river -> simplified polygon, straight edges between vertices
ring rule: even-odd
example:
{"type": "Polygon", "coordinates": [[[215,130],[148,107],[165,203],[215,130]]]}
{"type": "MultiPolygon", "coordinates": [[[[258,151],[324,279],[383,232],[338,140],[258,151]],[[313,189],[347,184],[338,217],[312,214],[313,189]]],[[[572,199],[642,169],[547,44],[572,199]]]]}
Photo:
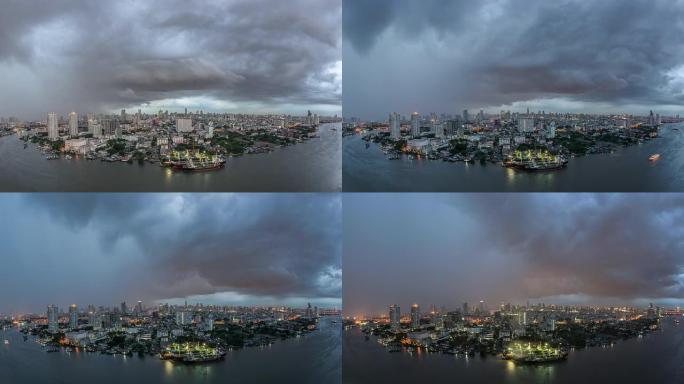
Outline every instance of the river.
{"type": "Polygon", "coordinates": [[[343,331],[343,384],[377,383],[382,382],[397,384],[408,383],[452,382],[466,384],[492,383],[507,384],[536,384],[540,383],[563,384],[594,383],[684,383],[684,323],[676,325],[672,319],[664,319],[659,330],[643,337],[619,341],[609,348],[591,347],[571,351],[566,361],[537,366],[529,365],[517,366],[513,363],[494,356],[483,358],[478,355],[468,358],[438,353],[389,353],[373,337],[367,342],[358,328],[343,331]]]}
{"type": "Polygon", "coordinates": [[[570,159],[567,168],[558,171],[535,173],[513,170],[489,163],[485,165],[423,160],[410,160],[405,156],[400,160],[388,161],[375,143],[367,149],[360,135],[354,135],[343,138],[343,190],[351,192],[428,192],[645,192],[684,191],[684,124],[662,126],[659,138],[632,147],[620,148],[613,154],[597,154],[570,159]],[[661,160],[654,162],[648,161],[649,156],[656,153],[661,154],[661,160]]]}
{"type": "Polygon", "coordinates": [[[200,173],[177,173],[153,164],[106,163],[99,161],[89,161],[81,158],[52,160],[48,161],[33,144],[24,150],[23,143],[16,135],[0,138],[0,191],[8,192],[244,192],[337,192],[342,188],[341,167],[341,124],[322,124],[318,130],[319,137],[296,145],[280,148],[268,154],[258,154],[229,158],[225,168],[214,172],[200,173]]]}
{"type": "Polygon", "coordinates": [[[140,383],[188,384],[203,383],[340,383],[341,335],[341,321],[339,317],[321,317],[318,330],[302,337],[278,341],[268,347],[253,347],[229,351],[224,361],[200,365],[182,365],[148,356],[143,358],[102,355],[98,353],[72,352],[47,353],[30,337],[28,341],[23,341],[22,334],[14,329],[0,332],[0,339],[9,339],[10,345],[0,345],[0,384],[24,384],[43,383],[66,384],[94,383],[101,384],[140,383]]]}

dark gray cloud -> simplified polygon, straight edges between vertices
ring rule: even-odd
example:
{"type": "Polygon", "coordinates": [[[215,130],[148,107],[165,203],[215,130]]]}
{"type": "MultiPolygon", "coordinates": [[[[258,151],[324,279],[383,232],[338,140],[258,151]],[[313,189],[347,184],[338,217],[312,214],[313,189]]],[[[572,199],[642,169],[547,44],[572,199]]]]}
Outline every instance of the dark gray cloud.
{"type": "Polygon", "coordinates": [[[640,113],[652,108],[677,114],[684,99],[683,42],[677,37],[684,32],[684,2],[663,0],[609,1],[565,0],[552,2],[535,0],[439,1],[362,1],[344,0],[344,96],[345,114],[376,118],[384,116],[389,109],[407,112],[412,110],[456,112],[464,108],[490,108],[530,106],[535,109],[557,110],[620,111],[640,113]]]}
{"type": "Polygon", "coordinates": [[[105,111],[123,108],[179,106],[178,99],[192,109],[202,107],[209,110],[267,110],[300,112],[309,108],[335,112],[341,108],[341,4],[334,0],[257,1],[171,0],[98,2],[70,0],[5,1],[0,18],[0,84],[6,91],[0,96],[0,114],[42,116],[47,110],[68,111],[105,111]]]}
{"type": "Polygon", "coordinates": [[[49,194],[45,195],[12,195],[0,202],[8,214],[0,237],[6,246],[0,293],[5,310],[21,309],[23,305],[39,309],[47,302],[67,303],[72,301],[111,304],[123,298],[153,300],[193,296],[230,295],[257,299],[265,297],[286,301],[292,298],[308,298],[312,300],[329,300],[341,296],[341,204],[339,197],[330,195],[294,195],[112,194],[49,194]]]}
{"type": "Polygon", "coordinates": [[[386,305],[396,302],[405,305],[415,301],[423,305],[444,304],[452,308],[464,301],[486,300],[494,306],[503,301],[523,302],[528,299],[567,302],[632,304],[650,300],[681,304],[684,300],[684,197],[677,195],[588,194],[452,195],[417,194],[404,196],[390,195],[344,197],[344,307],[350,314],[366,311],[384,311],[386,305]]]}

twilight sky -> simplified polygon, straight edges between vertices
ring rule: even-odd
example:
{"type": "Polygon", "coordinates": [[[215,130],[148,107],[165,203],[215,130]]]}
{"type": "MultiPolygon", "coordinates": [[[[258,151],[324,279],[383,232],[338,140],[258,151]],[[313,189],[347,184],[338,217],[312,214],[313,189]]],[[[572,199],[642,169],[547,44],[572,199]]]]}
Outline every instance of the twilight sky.
{"type": "Polygon", "coordinates": [[[187,301],[233,305],[269,304],[304,305],[307,301],[324,306],[341,306],[341,203],[339,195],[321,194],[5,194],[0,198],[2,255],[0,273],[0,313],[24,311],[44,312],[46,304],[113,305],[125,300],[132,303],[140,299],[150,304],[155,300],[173,302],[187,301]]]}
{"type": "Polygon", "coordinates": [[[386,314],[388,305],[395,303],[406,309],[414,301],[426,308],[433,304],[451,309],[459,308],[464,301],[474,304],[483,299],[492,309],[504,301],[522,304],[526,301],[562,304],[627,304],[644,305],[650,301],[664,305],[684,305],[684,196],[675,194],[348,194],[343,197],[343,286],[344,311],[347,315],[386,314]]]}
{"type": "Polygon", "coordinates": [[[339,0],[129,0],[103,1],[74,0],[6,0],[0,9],[0,116],[15,116],[27,119],[43,118],[47,112],[107,112],[121,109],[155,111],[162,109],[243,112],[273,112],[302,113],[309,109],[322,113],[339,113],[341,109],[341,4],[339,0]]]}
{"type": "Polygon", "coordinates": [[[416,110],[422,113],[436,112],[459,113],[465,108],[498,112],[502,109],[566,112],[621,112],[644,114],[653,109],[663,114],[684,113],[684,39],[684,0],[461,0],[453,1],[431,0],[343,0],[344,115],[372,119],[386,119],[389,111],[407,113],[416,110]]]}

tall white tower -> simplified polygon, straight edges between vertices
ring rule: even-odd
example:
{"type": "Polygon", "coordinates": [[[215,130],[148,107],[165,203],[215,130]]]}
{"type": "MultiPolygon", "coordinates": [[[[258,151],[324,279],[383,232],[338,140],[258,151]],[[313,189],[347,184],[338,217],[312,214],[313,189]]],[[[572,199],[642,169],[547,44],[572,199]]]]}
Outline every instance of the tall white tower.
{"type": "Polygon", "coordinates": [[[59,136],[58,129],[58,121],[57,114],[53,112],[49,113],[48,114],[47,124],[48,138],[51,140],[58,140],[59,136]]]}
{"type": "Polygon", "coordinates": [[[75,112],[71,112],[69,115],[69,128],[70,136],[74,137],[78,136],[78,114],[75,112]]]}
{"type": "Polygon", "coordinates": [[[420,134],[420,115],[416,112],[415,112],[411,114],[411,135],[414,137],[418,137],[420,134]]]}

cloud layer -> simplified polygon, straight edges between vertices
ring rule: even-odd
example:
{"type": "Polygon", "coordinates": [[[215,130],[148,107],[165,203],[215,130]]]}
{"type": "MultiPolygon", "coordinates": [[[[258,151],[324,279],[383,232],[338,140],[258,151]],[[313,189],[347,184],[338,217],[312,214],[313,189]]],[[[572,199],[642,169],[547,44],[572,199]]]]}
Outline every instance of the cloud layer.
{"type": "Polygon", "coordinates": [[[341,205],[338,197],[323,195],[280,195],[124,194],[49,194],[45,195],[12,195],[0,202],[8,213],[0,237],[6,245],[0,295],[6,310],[42,307],[47,303],[112,304],[124,299],[162,300],[181,297],[234,298],[240,302],[288,302],[289,298],[330,301],[341,296],[341,205]]]}
{"type": "Polygon", "coordinates": [[[684,197],[677,195],[586,194],[456,195],[417,194],[404,196],[388,195],[344,198],[344,293],[345,309],[351,313],[367,311],[384,311],[385,306],[395,302],[405,305],[415,301],[423,305],[444,304],[453,309],[462,302],[485,300],[494,307],[503,301],[523,302],[528,299],[562,302],[639,304],[647,300],[684,303],[684,197]],[[368,221],[369,216],[382,218],[368,221]]]}
{"type": "Polygon", "coordinates": [[[42,116],[46,110],[95,112],[143,106],[155,107],[173,106],[172,100],[184,98],[189,109],[302,111],[308,109],[339,110],[341,101],[341,4],[337,1],[296,0],[285,2],[273,0],[193,0],[189,1],[171,0],[95,2],[79,0],[30,0],[6,2],[0,15],[0,84],[5,90],[0,96],[0,115],[42,116]]]}
{"type": "Polygon", "coordinates": [[[663,0],[609,1],[564,0],[551,2],[536,0],[439,1],[379,0],[370,2],[344,0],[344,114],[375,118],[383,116],[389,111],[457,112],[465,108],[520,108],[527,105],[533,109],[641,113],[651,108],[677,114],[684,99],[684,56],[680,36],[684,31],[684,2],[663,0]]]}

